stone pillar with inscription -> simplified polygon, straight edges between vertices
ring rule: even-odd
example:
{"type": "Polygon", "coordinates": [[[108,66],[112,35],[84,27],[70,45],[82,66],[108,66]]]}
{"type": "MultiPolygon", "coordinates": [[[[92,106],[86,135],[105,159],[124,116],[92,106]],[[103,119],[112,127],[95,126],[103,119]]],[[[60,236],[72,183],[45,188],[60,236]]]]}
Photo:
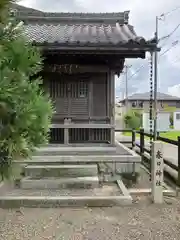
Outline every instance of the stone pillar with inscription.
{"type": "Polygon", "coordinates": [[[163,172],[164,167],[163,158],[163,143],[158,141],[154,141],[152,145],[152,165],[151,169],[152,183],[152,199],[154,203],[163,203],[163,179],[164,181],[163,172]]]}

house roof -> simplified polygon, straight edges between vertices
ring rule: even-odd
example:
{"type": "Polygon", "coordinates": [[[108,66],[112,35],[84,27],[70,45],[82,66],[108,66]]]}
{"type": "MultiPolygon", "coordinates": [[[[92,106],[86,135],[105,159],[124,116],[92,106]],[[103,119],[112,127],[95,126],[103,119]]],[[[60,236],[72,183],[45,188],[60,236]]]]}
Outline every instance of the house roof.
{"type": "MultiPolygon", "coordinates": [[[[133,95],[128,97],[128,100],[132,101],[139,100],[149,100],[150,98],[150,92],[146,92],[144,93],[139,93],[133,94],[133,95]]],[[[157,99],[160,100],[168,101],[169,100],[180,100],[180,98],[173,96],[163,93],[158,92],[157,95],[157,99]]],[[[124,99],[123,101],[125,101],[124,99]]]]}
{"type": "Polygon", "coordinates": [[[139,37],[135,32],[133,27],[128,23],[129,15],[129,11],[122,12],[116,13],[52,13],[44,12],[33,9],[27,9],[25,8],[13,7],[17,9],[17,17],[25,22],[24,28],[24,32],[28,39],[34,43],[43,45],[48,44],[57,44],[60,46],[95,46],[126,47],[136,49],[142,48],[146,50],[151,49],[155,47],[155,43],[152,41],[146,41],[143,37],[139,37]]]}

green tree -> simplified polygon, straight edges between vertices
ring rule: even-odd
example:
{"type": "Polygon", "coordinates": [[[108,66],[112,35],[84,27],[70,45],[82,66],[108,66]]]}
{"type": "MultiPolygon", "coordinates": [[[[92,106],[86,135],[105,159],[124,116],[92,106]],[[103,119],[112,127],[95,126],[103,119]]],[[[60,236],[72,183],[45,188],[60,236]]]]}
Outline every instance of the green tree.
{"type": "Polygon", "coordinates": [[[17,22],[12,16],[8,15],[9,3],[12,1],[4,0],[0,0],[0,16],[4,16],[0,18],[0,174],[2,178],[9,177],[13,159],[17,158],[30,156],[34,149],[40,145],[46,143],[48,139],[49,128],[53,111],[53,107],[48,95],[44,93],[41,86],[42,80],[38,75],[42,68],[42,59],[37,48],[28,43],[23,35],[23,28],[22,23],[17,22]]]}
{"type": "Polygon", "coordinates": [[[134,111],[130,111],[126,114],[125,114],[124,118],[124,122],[125,122],[127,128],[135,129],[139,129],[141,127],[142,121],[142,115],[138,112],[134,111]]]}

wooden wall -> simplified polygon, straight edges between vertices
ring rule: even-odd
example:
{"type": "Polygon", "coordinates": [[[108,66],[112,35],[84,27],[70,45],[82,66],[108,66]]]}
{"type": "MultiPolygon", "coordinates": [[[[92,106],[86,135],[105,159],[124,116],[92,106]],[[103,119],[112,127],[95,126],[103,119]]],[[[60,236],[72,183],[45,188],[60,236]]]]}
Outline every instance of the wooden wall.
{"type": "Polygon", "coordinates": [[[108,82],[106,73],[94,73],[92,74],[77,74],[73,75],[61,74],[52,74],[46,77],[44,83],[46,89],[50,94],[55,106],[56,110],[55,119],[71,118],[78,121],[87,122],[90,118],[93,121],[104,121],[110,117],[108,111],[108,98],[107,100],[108,92],[108,82]]]}
{"type": "Polygon", "coordinates": [[[113,145],[115,141],[115,132],[113,127],[115,114],[114,113],[114,104],[115,100],[114,93],[114,74],[111,72],[92,72],[94,73],[70,74],[63,74],[53,73],[45,74],[43,78],[44,80],[44,87],[48,93],[49,92],[54,104],[56,111],[53,118],[52,124],[58,124],[57,128],[53,128],[51,132],[51,143],[63,143],[67,144],[74,143],[86,143],[90,142],[105,143],[110,143],[113,145]],[[67,126],[64,122],[66,118],[71,119],[67,126]]]}

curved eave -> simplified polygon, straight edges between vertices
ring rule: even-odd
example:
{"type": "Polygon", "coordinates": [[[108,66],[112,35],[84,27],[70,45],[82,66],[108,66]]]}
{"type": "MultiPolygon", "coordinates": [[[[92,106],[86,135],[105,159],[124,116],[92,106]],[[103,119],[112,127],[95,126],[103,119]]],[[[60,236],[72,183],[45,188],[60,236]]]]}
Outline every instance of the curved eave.
{"type": "Polygon", "coordinates": [[[42,43],[32,42],[32,44],[41,48],[48,50],[75,50],[79,51],[83,50],[88,51],[88,50],[97,51],[109,51],[109,52],[113,51],[114,54],[118,54],[118,53],[126,51],[129,52],[136,52],[141,51],[139,52],[156,51],[160,51],[160,48],[155,45],[157,44],[142,44],[144,45],[136,44],[123,44],[125,45],[119,44],[114,45],[102,44],[78,44],[69,44],[51,43],[44,42],[42,43]]]}

